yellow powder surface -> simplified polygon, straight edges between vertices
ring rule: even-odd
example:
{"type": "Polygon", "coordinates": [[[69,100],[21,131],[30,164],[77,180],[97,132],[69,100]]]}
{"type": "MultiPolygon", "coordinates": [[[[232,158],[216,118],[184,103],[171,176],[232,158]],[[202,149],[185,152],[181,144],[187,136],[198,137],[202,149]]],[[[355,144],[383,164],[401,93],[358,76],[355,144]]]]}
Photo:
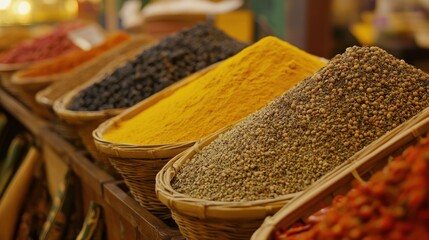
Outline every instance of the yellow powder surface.
{"type": "Polygon", "coordinates": [[[195,141],[207,136],[222,128],[233,124],[262,107],[306,77],[311,75],[325,65],[319,58],[309,54],[275,37],[265,37],[256,43],[244,49],[237,54],[224,61],[207,73],[188,84],[177,90],[173,94],[128,120],[121,122],[115,127],[110,129],[103,135],[104,139],[112,142],[139,145],[170,144],[195,141]]]}

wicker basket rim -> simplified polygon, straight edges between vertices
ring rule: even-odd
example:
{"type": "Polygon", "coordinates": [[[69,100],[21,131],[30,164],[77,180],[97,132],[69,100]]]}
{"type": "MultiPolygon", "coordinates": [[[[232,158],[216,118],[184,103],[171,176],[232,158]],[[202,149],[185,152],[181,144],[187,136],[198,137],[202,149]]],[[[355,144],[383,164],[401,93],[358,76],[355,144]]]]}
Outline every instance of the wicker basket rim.
{"type": "Polygon", "coordinates": [[[36,93],[35,97],[36,101],[37,102],[42,105],[48,107],[52,107],[53,105],[53,101],[52,101],[47,97],[45,93],[49,91],[48,89],[49,87],[46,88],[36,93]]]}
{"type": "Polygon", "coordinates": [[[389,155],[392,150],[421,135],[425,132],[429,131],[429,108],[426,108],[415,116],[381,137],[357,153],[354,161],[348,161],[332,171],[317,182],[302,192],[294,199],[287,204],[274,215],[265,219],[264,223],[261,226],[253,235],[251,239],[253,240],[260,239],[268,239],[275,227],[287,216],[290,218],[296,218],[298,214],[296,209],[301,209],[310,200],[327,190],[332,183],[344,178],[365,165],[373,164],[381,156],[389,155]]]}
{"type": "Polygon", "coordinates": [[[130,119],[139,113],[152,106],[161,100],[171,95],[178,89],[188,84],[202,76],[217,66],[221,62],[218,62],[192,74],[151,96],[131,107],[114,117],[102,123],[98,128],[93,131],[93,138],[98,149],[102,152],[110,156],[125,158],[130,158],[147,157],[148,154],[154,158],[157,158],[157,151],[170,151],[170,154],[162,154],[162,157],[172,157],[193,145],[196,141],[191,141],[178,143],[164,144],[142,145],[119,143],[107,140],[103,138],[103,134],[110,129],[116,126],[119,122],[130,119]]]}
{"type": "MultiPolygon", "coordinates": [[[[105,71],[101,71],[89,81],[74,89],[65,95],[61,98],[55,101],[53,106],[54,110],[60,117],[70,121],[76,122],[92,120],[104,118],[110,118],[119,115],[126,109],[109,109],[97,111],[77,111],[69,110],[67,107],[69,104],[80,91],[89,87],[97,82],[103,81],[106,74],[110,74],[118,68],[120,68],[114,63],[120,60],[116,60],[105,67],[105,71]],[[112,70],[110,66],[115,66],[112,70]]],[[[179,81],[153,95],[160,96],[165,93],[167,89],[172,89],[182,85],[184,81],[179,81]]],[[[214,64],[209,67],[195,73],[185,78],[187,79],[217,64],[214,64]]],[[[145,47],[145,49],[149,48],[157,44],[159,42],[155,42],[145,47]]],[[[152,98],[153,94],[152,96],[146,99],[152,98]]],[[[142,102],[146,101],[145,98],[142,102]]],[[[134,109],[133,107],[130,108],[134,109]]]]}
{"type": "MultiPolygon", "coordinates": [[[[85,63],[78,66],[67,72],[57,74],[47,75],[56,78],[61,78],[76,74],[82,70],[92,67],[96,62],[102,59],[115,58],[119,52],[124,51],[127,47],[132,46],[138,43],[150,45],[154,42],[156,42],[154,38],[144,34],[138,35],[133,35],[127,40],[102,53],[98,56],[85,63]]],[[[46,88],[38,92],[35,97],[37,102],[42,105],[52,108],[56,99],[50,99],[49,95],[51,92],[51,87],[56,87],[54,83],[46,88]]],[[[128,52],[132,52],[132,50],[126,50],[128,56],[128,52]]],[[[138,50],[140,52],[144,47],[138,50]]],[[[100,69],[98,72],[102,71],[104,69],[100,69]]],[[[134,56],[137,54],[130,54],[134,56]]],[[[122,57],[119,62],[123,60],[122,57]]]]}
{"type": "Polygon", "coordinates": [[[178,192],[173,189],[170,184],[172,179],[181,165],[223,133],[231,129],[232,125],[224,128],[194,144],[195,145],[178,155],[169,161],[156,176],[156,193],[160,201],[172,210],[178,211],[183,214],[204,219],[243,219],[260,219],[270,214],[273,214],[289,200],[295,197],[298,193],[289,194],[272,199],[267,199],[242,202],[229,202],[215,201],[193,198],[178,192]]]}
{"type": "MultiPolygon", "coordinates": [[[[80,64],[74,68],[71,69],[65,72],[41,76],[25,77],[21,76],[25,73],[25,71],[29,69],[23,69],[18,71],[13,74],[11,82],[16,85],[25,85],[38,83],[43,84],[47,84],[52,82],[58,79],[73,73],[77,72],[84,67],[90,62],[94,60],[95,58],[82,64],[80,64]]],[[[51,62],[55,61],[55,57],[54,59],[50,60],[51,62]]]]}
{"type": "MultiPolygon", "coordinates": [[[[54,110],[60,117],[70,121],[78,122],[82,121],[84,122],[92,120],[97,120],[103,118],[109,118],[115,116],[125,110],[123,108],[119,109],[110,109],[95,111],[74,111],[67,108],[69,104],[80,91],[89,87],[98,82],[103,81],[106,75],[110,74],[120,67],[126,63],[118,64],[118,62],[123,62],[122,59],[116,59],[109,64],[94,76],[87,82],[74,89],[59,99],[55,101],[53,106],[54,110]]],[[[145,46],[143,50],[149,48],[158,43],[159,42],[155,41],[145,46]]]]}
{"type": "MultiPolygon", "coordinates": [[[[228,204],[222,205],[222,202],[218,203],[199,199],[193,199],[174,190],[171,186],[171,181],[181,166],[196,153],[209,144],[221,134],[231,128],[229,127],[223,129],[208,137],[202,140],[186,151],[180,154],[168,162],[156,176],[156,193],[161,202],[171,209],[185,215],[210,217],[210,213],[206,210],[213,206],[219,207],[211,214],[217,214],[224,207],[230,207],[228,204]]],[[[359,151],[342,164],[317,181],[313,186],[319,183],[328,181],[332,178],[338,177],[338,173],[351,165],[355,167],[356,160],[371,154],[375,154],[377,149],[384,145],[397,135],[401,133],[406,129],[410,129],[415,124],[426,119],[429,114],[429,107],[406,122],[397,127],[369,145],[359,151]]],[[[302,192],[287,195],[285,197],[266,201],[262,200],[257,204],[269,204],[278,201],[286,200],[287,196],[291,199],[296,196],[301,196],[309,191],[308,188],[302,192]]],[[[272,225],[272,221],[277,218],[270,217],[267,221],[268,228],[272,225]]],[[[414,129],[408,130],[413,137],[419,132],[414,129]]],[[[240,204],[234,205],[235,207],[239,208],[240,204]]],[[[245,208],[250,207],[244,204],[245,208]]],[[[282,209],[286,207],[284,205],[282,209]]],[[[285,205],[289,206],[290,204],[285,205]]]]}
{"type": "MultiPolygon", "coordinates": [[[[136,36],[130,36],[130,38],[122,42],[103,52],[99,55],[95,57],[64,72],[45,75],[41,76],[27,77],[21,77],[29,69],[23,69],[16,72],[12,77],[12,83],[19,85],[22,85],[38,83],[50,83],[66,76],[72,75],[90,66],[99,59],[102,58],[120,48],[127,45],[127,44],[135,39],[132,38],[137,38],[136,36]]],[[[51,62],[54,62],[58,59],[54,58],[42,62],[34,64],[34,66],[42,64],[47,64],[51,62]]],[[[145,35],[139,36],[139,38],[149,38],[145,35]]]]}
{"type": "Polygon", "coordinates": [[[79,91],[73,91],[68,94],[64,97],[59,100],[55,101],[54,106],[54,111],[62,118],[70,120],[79,120],[83,121],[87,120],[98,119],[102,118],[115,116],[123,111],[125,109],[110,109],[98,111],[75,111],[67,109],[68,104],[69,104],[72,99],[79,91]]]}
{"type": "Polygon", "coordinates": [[[96,111],[74,111],[67,108],[70,103],[74,98],[78,94],[84,89],[85,89],[97,82],[104,80],[105,76],[112,73],[117,68],[112,68],[112,66],[117,66],[117,59],[109,64],[99,72],[92,78],[87,82],[70,91],[62,97],[55,101],[53,106],[54,110],[60,117],[70,121],[84,121],[93,120],[108,117],[114,116],[118,114],[125,109],[111,109],[96,111]]]}

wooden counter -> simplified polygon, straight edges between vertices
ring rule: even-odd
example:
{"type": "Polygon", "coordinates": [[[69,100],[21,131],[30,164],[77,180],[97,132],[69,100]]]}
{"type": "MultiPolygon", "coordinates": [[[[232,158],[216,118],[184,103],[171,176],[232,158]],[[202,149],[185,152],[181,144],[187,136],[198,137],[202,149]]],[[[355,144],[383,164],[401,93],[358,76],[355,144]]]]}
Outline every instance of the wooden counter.
{"type": "Polygon", "coordinates": [[[56,164],[64,166],[65,168],[73,170],[76,175],[79,179],[82,187],[82,196],[85,210],[86,212],[92,200],[103,206],[107,239],[113,240],[126,239],[170,239],[175,240],[184,239],[176,227],[169,226],[142,207],[132,198],[127,194],[127,190],[122,181],[118,181],[103,170],[98,167],[88,158],[85,150],[77,148],[71,144],[54,131],[50,123],[43,119],[37,116],[3,89],[0,89],[0,105],[29,131],[34,136],[36,145],[41,149],[44,154],[47,170],[50,166],[52,171],[63,171],[56,164]]]}

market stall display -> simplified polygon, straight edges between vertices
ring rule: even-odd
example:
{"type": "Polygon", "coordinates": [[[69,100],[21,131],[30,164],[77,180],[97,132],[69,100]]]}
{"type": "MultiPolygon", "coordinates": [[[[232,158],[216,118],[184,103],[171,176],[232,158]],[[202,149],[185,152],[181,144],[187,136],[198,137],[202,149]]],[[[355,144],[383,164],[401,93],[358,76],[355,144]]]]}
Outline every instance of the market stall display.
{"type": "MultiPolygon", "coordinates": [[[[117,45],[108,51],[104,52],[94,59],[73,70],[69,73],[63,74],[57,74],[52,77],[57,80],[42,90],[38,91],[35,97],[36,102],[41,106],[51,112],[53,111],[54,102],[77,87],[91,80],[96,76],[104,77],[109,72],[134,58],[139,53],[146,47],[156,41],[152,38],[145,35],[141,35],[137,36],[133,36],[128,40],[117,45]]],[[[75,128],[58,117],[54,116],[51,121],[55,129],[65,138],[77,144],[80,144],[81,140],[75,128]]]]}
{"type": "Polygon", "coordinates": [[[418,29],[424,29],[427,19],[419,3],[402,3],[390,6],[388,1],[341,3],[341,6],[355,8],[345,15],[332,2],[317,3],[323,8],[312,8],[313,4],[274,4],[251,1],[237,8],[241,0],[209,2],[203,12],[189,11],[201,7],[198,1],[185,1],[191,8],[177,9],[179,14],[168,14],[170,8],[182,5],[174,1],[163,1],[158,10],[146,1],[74,1],[46,1],[44,7],[60,18],[48,22],[35,0],[7,0],[0,3],[0,15],[13,15],[0,25],[0,87],[0,215],[7,221],[0,224],[0,239],[198,239],[271,240],[320,239],[398,239],[423,240],[429,237],[429,75],[424,66],[427,49],[418,48],[419,43],[409,42],[409,34],[385,37],[391,44],[368,45],[350,35],[363,30],[349,23],[324,21],[341,16],[351,19],[374,9],[374,22],[364,27],[382,30],[391,25],[378,10],[392,11],[418,29]],[[59,5],[76,12],[74,20],[63,18],[59,5]],[[141,26],[127,27],[130,15],[141,26]],[[46,22],[36,22],[29,19],[44,18],[46,22]],[[221,10],[230,3],[236,7],[221,10]],[[399,8],[410,9],[405,14],[399,8]],[[409,48],[402,48],[404,40],[409,48]]]}
{"type": "Polygon", "coordinates": [[[0,55],[0,75],[1,85],[40,115],[46,118],[50,118],[52,114],[39,106],[34,100],[34,96],[37,90],[41,88],[40,84],[31,84],[24,87],[16,85],[12,83],[12,77],[16,71],[23,69],[33,64],[60,56],[67,53],[81,50],[68,38],[68,34],[73,31],[86,26],[86,23],[81,21],[59,24],[55,29],[40,37],[32,39],[31,41],[20,44],[0,55]]]}
{"type": "Polygon", "coordinates": [[[322,60],[274,37],[267,37],[241,51],[241,52],[222,62],[206,73],[196,78],[174,91],[164,92],[139,104],[117,117],[102,124],[94,133],[95,142],[100,151],[108,155],[112,163],[125,179],[136,199],[144,206],[150,210],[163,213],[167,210],[157,199],[154,191],[155,175],[168,160],[192,145],[196,141],[222,128],[233,124],[249,114],[257,110],[299,82],[325,65],[322,60]],[[259,60],[268,55],[263,63],[259,60]],[[281,66],[277,63],[281,61],[285,61],[281,66]]]}
{"type": "Polygon", "coordinates": [[[139,53],[146,47],[154,42],[155,40],[149,36],[143,35],[132,36],[132,37],[126,41],[118,43],[115,47],[108,51],[102,53],[98,57],[87,63],[84,70],[79,67],[71,72],[73,73],[65,76],[61,74],[61,80],[54,82],[47,87],[37,93],[36,99],[39,104],[52,108],[55,101],[68,92],[91,79],[95,75],[107,66],[113,62],[117,63],[117,66],[111,66],[115,69],[127,61],[129,61],[139,53]]]}
{"type": "Polygon", "coordinates": [[[83,141],[87,148],[96,159],[109,166],[109,161],[98,154],[92,139],[92,131],[102,122],[111,117],[116,115],[125,109],[182,79],[191,74],[203,69],[240,51],[246,44],[236,41],[211,25],[207,24],[200,24],[172,35],[147,48],[131,61],[116,69],[110,71],[107,75],[94,77],[90,82],[74,90],[55,103],[54,108],[57,114],[67,122],[77,126],[83,141]]]}
{"type": "Polygon", "coordinates": [[[110,36],[100,45],[88,51],[80,50],[80,49],[54,57],[48,60],[33,64],[29,67],[16,72],[9,78],[3,80],[3,84],[8,87],[8,89],[16,95],[25,103],[42,116],[49,118],[54,118],[49,112],[50,111],[38,105],[35,99],[36,93],[53,82],[58,81],[74,81],[74,79],[79,74],[95,71],[94,63],[100,59],[103,52],[107,52],[113,49],[119,44],[130,40],[130,35],[123,33],[117,33],[110,36]]]}
{"type": "MultiPolygon", "coordinates": [[[[211,210],[199,211],[201,206],[230,207],[239,208],[241,204],[244,209],[254,202],[271,200],[286,203],[284,197],[304,190],[323,176],[333,170],[366,146],[428,107],[428,75],[398,59],[377,47],[351,47],[344,53],[333,58],[328,65],[300,83],[264,108],[248,117],[221,135],[210,143],[197,144],[192,151],[181,157],[173,160],[160,172],[157,178],[157,192],[162,202],[171,209],[185,236],[195,238],[196,230],[206,226],[206,232],[220,231],[224,225],[233,223],[230,216],[225,216],[225,222],[220,215],[197,218],[211,210]],[[191,205],[196,209],[193,213],[188,212],[191,205]],[[186,209],[179,206],[188,204],[186,209]]],[[[242,239],[249,238],[249,230],[244,226],[235,232],[243,231],[242,239]]],[[[215,234],[206,236],[207,239],[215,238],[215,234]]],[[[241,221],[249,226],[244,217],[241,221]]],[[[262,222],[263,217],[254,221],[262,222]]],[[[230,238],[238,237],[231,234],[230,238]]]]}
{"type": "Polygon", "coordinates": [[[428,141],[422,138],[429,131],[429,122],[428,117],[429,109],[425,109],[406,124],[402,130],[398,132],[389,133],[380,138],[376,147],[366,148],[354,161],[344,165],[316,184],[309,188],[283,208],[271,218],[267,218],[258,230],[253,234],[252,239],[341,239],[348,238],[353,239],[374,238],[403,239],[424,239],[427,234],[427,218],[425,214],[427,206],[427,162],[426,158],[428,141]],[[332,226],[332,221],[336,222],[332,226]]]}
{"type": "Polygon", "coordinates": [[[81,91],[73,100],[67,108],[76,111],[98,111],[106,109],[111,109],[126,108],[131,106],[179,80],[193,73],[230,56],[241,50],[246,45],[235,40],[226,35],[222,32],[209,24],[200,24],[180,32],[164,39],[152,47],[147,49],[140,54],[132,61],[118,69],[105,79],[96,83],[81,91]]]}

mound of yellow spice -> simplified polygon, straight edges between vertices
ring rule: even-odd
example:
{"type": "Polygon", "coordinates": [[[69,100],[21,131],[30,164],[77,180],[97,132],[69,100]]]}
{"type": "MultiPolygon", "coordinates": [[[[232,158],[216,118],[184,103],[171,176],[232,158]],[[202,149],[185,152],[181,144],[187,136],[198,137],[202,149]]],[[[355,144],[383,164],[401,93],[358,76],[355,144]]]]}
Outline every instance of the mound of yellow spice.
{"type": "Polygon", "coordinates": [[[273,99],[292,87],[297,83],[318,70],[325,65],[319,58],[309,54],[285,42],[274,37],[266,37],[226,60],[210,71],[173,93],[173,94],[128,120],[121,122],[103,134],[103,139],[113,142],[140,145],[171,144],[198,140],[222,128],[233,124],[264,106],[273,99]]]}

